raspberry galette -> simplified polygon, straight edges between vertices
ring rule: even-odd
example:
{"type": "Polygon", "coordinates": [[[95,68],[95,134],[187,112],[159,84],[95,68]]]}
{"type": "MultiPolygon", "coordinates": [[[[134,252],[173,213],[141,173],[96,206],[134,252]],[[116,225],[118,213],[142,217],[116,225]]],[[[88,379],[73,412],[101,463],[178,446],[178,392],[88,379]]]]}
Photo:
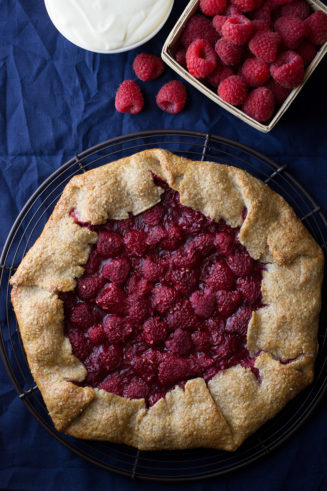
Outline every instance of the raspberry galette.
{"type": "Polygon", "coordinates": [[[317,349],[317,332],[323,264],[322,251],[284,200],[260,181],[239,169],[210,162],[194,162],[161,149],[152,149],[117,161],[74,177],[66,187],[40,237],[24,259],[12,279],[12,298],[29,364],[56,428],[79,438],[108,440],[132,445],[142,449],[171,449],[202,446],[234,450],[252,433],[312,381],[314,361],[317,349]]]}

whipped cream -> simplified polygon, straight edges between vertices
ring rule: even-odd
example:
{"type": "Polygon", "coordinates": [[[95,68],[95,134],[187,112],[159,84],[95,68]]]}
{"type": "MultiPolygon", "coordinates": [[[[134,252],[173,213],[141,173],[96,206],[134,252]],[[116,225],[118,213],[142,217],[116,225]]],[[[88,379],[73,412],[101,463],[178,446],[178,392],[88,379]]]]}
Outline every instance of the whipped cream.
{"type": "Polygon", "coordinates": [[[115,50],[120,50],[129,46],[139,43],[158,30],[168,16],[172,7],[173,0],[44,0],[49,15],[56,28],[69,40],[79,46],[92,51],[105,52],[115,50]]]}

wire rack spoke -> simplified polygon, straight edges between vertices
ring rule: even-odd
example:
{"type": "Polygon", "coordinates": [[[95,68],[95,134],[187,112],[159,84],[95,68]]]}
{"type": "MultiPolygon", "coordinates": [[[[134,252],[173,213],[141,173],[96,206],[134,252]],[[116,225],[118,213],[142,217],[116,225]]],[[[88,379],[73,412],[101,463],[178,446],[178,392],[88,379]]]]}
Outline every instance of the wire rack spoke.
{"type": "Polygon", "coordinates": [[[24,399],[26,397],[30,395],[36,390],[38,389],[37,385],[36,385],[32,387],[31,387],[20,394],[18,394],[18,396],[20,399],[24,399]]]}
{"type": "Polygon", "coordinates": [[[318,206],[316,207],[312,210],[302,217],[301,216],[301,220],[302,222],[313,216],[313,215],[317,213],[322,209],[318,206]]]}
{"type": "Polygon", "coordinates": [[[280,174],[289,167],[287,166],[289,165],[285,164],[276,169],[264,182],[267,184],[268,183],[273,179],[280,174]]]}

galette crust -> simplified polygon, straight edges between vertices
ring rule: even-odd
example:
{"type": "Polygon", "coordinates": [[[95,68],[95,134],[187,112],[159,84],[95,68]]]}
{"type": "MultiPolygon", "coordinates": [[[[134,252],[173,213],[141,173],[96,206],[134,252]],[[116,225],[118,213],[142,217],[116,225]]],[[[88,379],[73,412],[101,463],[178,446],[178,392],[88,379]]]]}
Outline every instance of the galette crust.
{"type": "Polygon", "coordinates": [[[132,445],[144,450],[207,447],[234,450],[263,423],[274,416],[287,402],[312,381],[314,361],[317,350],[317,333],[324,254],[284,199],[254,177],[239,169],[211,162],[195,162],[161,149],[150,149],[71,178],[41,235],[25,257],[12,279],[12,300],[31,371],[57,429],[79,438],[106,440],[132,445]],[[143,399],[127,399],[102,390],[78,386],[73,382],[82,382],[87,374],[84,366],[72,353],[71,343],[63,334],[63,303],[58,297],[58,293],[74,290],[76,279],[82,275],[90,252],[90,245],[96,242],[97,234],[75,223],[69,212],[75,209],[80,221],[102,224],[109,219],[125,219],[131,211],[135,216],[158,203],[163,190],[154,184],[152,173],[162,177],[170,187],[179,192],[181,202],[216,220],[222,218],[232,227],[240,227],[239,239],[253,258],[267,263],[262,282],[263,307],[253,313],[248,328],[247,347],[256,358],[255,366],[259,371],[259,379],[248,369],[238,365],[220,372],[206,384],[201,377],[188,381],[183,389],[177,387],[147,410],[143,399]],[[241,215],[245,206],[248,213],[243,223],[241,215]]]}

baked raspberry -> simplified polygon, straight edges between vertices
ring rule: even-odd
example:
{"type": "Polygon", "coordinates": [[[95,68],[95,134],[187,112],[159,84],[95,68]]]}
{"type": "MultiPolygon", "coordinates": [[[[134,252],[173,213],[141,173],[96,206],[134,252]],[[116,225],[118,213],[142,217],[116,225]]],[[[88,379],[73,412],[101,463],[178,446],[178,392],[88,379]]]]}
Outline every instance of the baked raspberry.
{"type": "Polygon", "coordinates": [[[212,23],[217,32],[221,35],[222,35],[222,27],[228,18],[228,16],[224,15],[217,15],[213,18],[212,23]]]}
{"type": "Polygon", "coordinates": [[[214,240],[214,244],[218,251],[218,254],[224,255],[225,256],[232,253],[234,248],[234,238],[229,234],[225,232],[219,232],[221,233],[217,233],[214,240]]]}
{"type": "Polygon", "coordinates": [[[113,259],[104,265],[101,272],[102,277],[109,280],[114,283],[120,285],[124,284],[128,276],[130,269],[130,265],[128,260],[124,256],[119,258],[113,259]]]}
{"type": "Polygon", "coordinates": [[[85,276],[78,279],[77,282],[77,292],[79,296],[82,300],[87,300],[95,297],[97,293],[104,284],[103,278],[96,276],[93,277],[85,276]]]}
{"type": "Polygon", "coordinates": [[[220,83],[218,87],[218,94],[224,101],[233,105],[241,105],[246,100],[247,94],[247,88],[246,84],[240,76],[234,75],[227,78],[220,83]]]}
{"type": "Polygon", "coordinates": [[[308,32],[308,28],[306,24],[300,18],[294,17],[281,17],[276,20],[274,25],[275,31],[277,31],[280,35],[284,44],[287,48],[294,49],[298,47],[308,32]]]}
{"type": "Polygon", "coordinates": [[[219,290],[216,295],[218,310],[219,314],[224,317],[228,317],[234,313],[238,308],[240,304],[242,299],[240,293],[237,291],[233,291],[219,290]]]}
{"type": "Polygon", "coordinates": [[[320,10],[318,10],[305,19],[305,23],[308,29],[308,33],[307,38],[308,36],[309,41],[318,46],[320,46],[327,41],[327,17],[325,13],[320,10]]]}
{"type": "Polygon", "coordinates": [[[145,320],[149,316],[150,312],[150,303],[147,297],[138,293],[129,295],[128,300],[128,314],[130,318],[134,321],[141,322],[145,320]]]}
{"type": "Polygon", "coordinates": [[[224,13],[227,7],[227,0],[200,0],[200,8],[203,13],[204,14],[208,16],[215,16],[213,15],[224,13]]]}
{"type": "Polygon", "coordinates": [[[104,343],[106,339],[106,337],[102,324],[100,324],[91,328],[88,332],[88,337],[92,344],[96,345],[104,343]]]}
{"type": "Polygon", "coordinates": [[[193,363],[189,359],[183,358],[173,355],[167,354],[159,365],[158,372],[158,379],[161,385],[165,387],[170,386],[178,382],[196,374],[196,370],[193,363]]]}
{"type": "Polygon", "coordinates": [[[70,314],[69,320],[71,324],[75,327],[79,329],[85,330],[89,328],[94,322],[94,317],[93,319],[92,311],[89,305],[85,303],[78,303],[72,310],[70,314]]]}
{"type": "Polygon", "coordinates": [[[162,241],[162,247],[167,250],[174,250],[180,246],[182,244],[183,240],[183,234],[182,229],[178,225],[172,224],[170,224],[168,229],[167,229],[165,238],[162,241]]]}
{"type": "Polygon", "coordinates": [[[236,276],[240,276],[242,277],[249,276],[252,274],[254,266],[254,260],[246,253],[237,253],[229,256],[228,255],[226,259],[230,269],[231,269],[236,276]]]}
{"type": "Polygon", "coordinates": [[[151,227],[148,233],[147,242],[148,246],[153,247],[157,246],[166,236],[167,238],[167,232],[164,228],[163,226],[154,226],[156,227],[151,227]]]}
{"type": "Polygon", "coordinates": [[[144,104],[144,100],[142,92],[139,86],[134,81],[130,80],[125,80],[119,87],[116,93],[115,100],[115,106],[116,110],[122,113],[126,113],[135,114],[139,113],[143,108],[144,104]]]}
{"type": "Polygon", "coordinates": [[[227,266],[225,262],[219,261],[214,266],[209,276],[206,281],[206,284],[213,288],[217,290],[225,289],[229,289],[233,287],[235,283],[235,277],[231,269],[227,266]]]}
{"type": "Polygon", "coordinates": [[[111,283],[106,286],[101,293],[97,296],[96,300],[96,304],[105,311],[109,313],[115,314],[119,314],[124,312],[125,306],[126,296],[124,292],[117,284],[111,283]]]}
{"type": "Polygon", "coordinates": [[[218,65],[216,69],[212,72],[207,79],[208,83],[213,87],[217,89],[220,82],[233,75],[234,75],[234,71],[229,67],[221,65],[218,65]]]}
{"type": "Polygon", "coordinates": [[[189,333],[182,329],[178,327],[173,333],[169,339],[165,343],[165,345],[170,352],[176,355],[183,356],[189,354],[193,347],[192,341],[189,333]]]}
{"type": "Polygon", "coordinates": [[[228,368],[229,364],[228,362],[235,352],[239,352],[241,348],[241,339],[237,335],[231,334],[225,334],[220,344],[215,347],[214,351],[216,355],[223,360],[220,365],[220,368],[223,369],[228,368]]]}
{"type": "Polygon", "coordinates": [[[157,345],[163,342],[167,338],[168,332],[167,326],[164,322],[160,321],[160,317],[151,317],[144,323],[143,328],[143,333],[144,339],[148,346],[152,347],[157,345]]]}
{"type": "Polygon", "coordinates": [[[309,65],[311,62],[315,57],[317,52],[317,47],[316,49],[315,45],[308,41],[304,40],[301,44],[297,49],[297,52],[301,57],[303,61],[305,66],[309,65]]]}
{"type": "Polygon", "coordinates": [[[282,104],[287,98],[291,92],[291,89],[290,89],[283,87],[277,83],[274,79],[270,79],[266,85],[266,87],[272,91],[274,97],[275,103],[278,106],[282,104]]]}
{"type": "Polygon", "coordinates": [[[72,346],[72,351],[74,355],[78,358],[83,361],[88,357],[92,349],[91,345],[90,344],[83,333],[81,331],[77,330],[71,330],[68,335],[70,341],[72,346]]]}
{"type": "Polygon", "coordinates": [[[133,332],[133,328],[132,324],[128,320],[123,317],[120,317],[115,315],[111,315],[106,318],[104,325],[104,331],[109,343],[114,344],[125,343],[130,336],[133,332]]]}
{"type": "Polygon", "coordinates": [[[309,4],[304,0],[296,0],[289,3],[287,4],[282,6],[281,11],[281,15],[284,17],[297,17],[303,20],[310,15],[311,10],[309,4]]]}
{"type": "Polygon", "coordinates": [[[132,359],[132,365],[134,372],[138,375],[149,384],[154,381],[157,377],[158,367],[161,357],[161,353],[153,349],[148,351],[140,357],[136,357],[132,359]]]}
{"type": "Polygon", "coordinates": [[[153,290],[152,298],[151,300],[153,308],[156,309],[159,314],[163,314],[164,313],[174,306],[177,300],[177,293],[175,289],[171,287],[163,285],[157,285],[153,290]]]}
{"type": "Polygon", "coordinates": [[[97,253],[104,258],[108,258],[116,256],[120,253],[123,247],[123,243],[122,239],[120,235],[114,232],[110,231],[100,231],[97,244],[97,253]]]}
{"type": "Polygon", "coordinates": [[[99,389],[102,389],[107,391],[108,392],[121,396],[123,395],[123,381],[122,381],[120,376],[118,375],[111,375],[103,381],[99,386],[99,389]]]}
{"type": "Polygon", "coordinates": [[[178,292],[184,295],[190,295],[196,287],[198,283],[199,277],[199,273],[197,270],[186,268],[182,268],[170,271],[166,277],[166,281],[173,285],[178,292]]]}
{"type": "Polygon", "coordinates": [[[222,33],[225,39],[236,45],[243,45],[247,43],[252,34],[252,26],[251,21],[242,15],[235,15],[228,18],[222,27],[222,33]]]}
{"type": "Polygon", "coordinates": [[[131,230],[125,234],[124,238],[124,242],[126,249],[130,255],[135,256],[144,256],[147,248],[147,236],[145,232],[141,230],[131,230]]]}
{"type": "Polygon", "coordinates": [[[88,261],[88,262],[85,267],[85,274],[88,275],[92,275],[98,272],[99,271],[102,259],[97,253],[95,249],[93,249],[90,254],[88,261]]]}
{"type": "Polygon", "coordinates": [[[187,100],[187,94],[186,89],[183,83],[177,80],[172,80],[161,87],[156,97],[156,102],[159,108],[168,113],[175,114],[179,113],[183,110],[187,100]]]}
{"type": "Polygon", "coordinates": [[[106,368],[109,372],[114,370],[114,369],[118,368],[121,363],[122,359],[122,353],[121,348],[116,345],[112,345],[108,347],[104,346],[102,351],[99,356],[100,356],[101,361],[106,368]]]}
{"type": "Polygon", "coordinates": [[[213,313],[215,309],[216,304],[216,300],[214,292],[210,289],[206,289],[204,290],[200,290],[196,291],[192,294],[190,298],[193,309],[197,316],[201,318],[208,319],[213,313]]]}
{"type": "Polygon", "coordinates": [[[266,82],[267,82],[270,76],[269,67],[268,63],[256,58],[248,58],[242,66],[241,70],[241,74],[247,84],[252,87],[256,87],[261,86],[266,82]]]}
{"type": "Polygon", "coordinates": [[[177,62],[178,63],[184,68],[186,68],[186,50],[185,48],[181,48],[177,50],[175,54],[175,58],[177,62]]]}
{"type": "Polygon", "coordinates": [[[214,243],[214,235],[209,233],[201,233],[195,238],[189,242],[188,243],[186,247],[186,251],[192,253],[192,252],[196,252],[200,253],[205,256],[209,255],[214,249],[215,248],[214,243]]]}
{"type": "Polygon", "coordinates": [[[249,321],[252,315],[252,311],[250,307],[246,306],[241,308],[227,320],[225,330],[226,328],[226,332],[233,333],[237,334],[243,337],[246,337],[247,329],[249,321]]]}
{"type": "Polygon", "coordinates": [[[262,0],[232,0],[232,4],[240,11],[243,12],[249,12],[254,10],[260,7],[262,3],[262,0]]]}
{"type": "Polygon", "coordinates": [[[246,304],[253,304],[261,300],[261,283],[260,281],[245,279],[247,278],[239,278],[237,281],[237,285],[238,289],[241,293],[244,299],[246,304]]]}
{"type": "Polygon", "coordinates": [[[303,82],[304,74],[304,64],[302,58],[298,54],[293,51],[289,50],[281,54],[277,59],[275,63],[270,66],[270,72],[275,81],[281,85],[286,88],[293,88],[299,85],[303,82]]]}
{"type": "Polygon", "coordinates": [[[154,283],[159,280],[163,277],[165,273],[165,269],[166,269],[162,262],[157,258],[154,258],[148,257],[143,261],[142,268],[142,272],[145,279],[154,283]]]}
{"type": "Polygon", "coordinates": [[[217,65],[217,57],[215,52],[211,44],[207,41],[203,39],[195,39],[188,48],[186,54],[186,58],[187,68],[190,74],[197,78],[205,78],[213,72],[217,65]]]}
{"type": "Polygon", "coordinates": [[[234,66],[239,64],[242,58],[244,51],[243,47],[233,44],[224,38],[220,38],[217,42],[215,46],[215,50],[218,55],[220,59],[225,65],[234,66]]]}
{"type": "Polygon", "coordinates": [[[86,385],[98,386],[108,374],[108,370],[106,366],[102,362],[101,358],[96,352],[92,352],[88,358],[83,361],[85,367],[87,371],[87,375],[85,381],[86,385]]]}
{"type": "Polygon", "coordinates": [[[145,381],[138,377],[133,377],[130,383],[124,387],[123,393],[124,397],[132,399],[135,399],[146,398],[148,394],[148,386],[145,381]]]}
{"type": "Polygon", "coordinates": [[[135,57],[133,64],[133,68],[136,75],[140,80],[145,81],[150,81],[155,79],[161,76],[163,72],[165,67],[163,61],[159,57],[152,54],[144,53],[140,53],[135,57]]]}
{"type": "Polygon", "coordinates": [[[277,57],[278,49],[281,42],[281,37],[277,32],[267,31],[258,31],[252,38],[249,43],[249,48],[252,53],[258,58],[263,61],[267,63],[271,63],[275,61],[277,57]]]}
{"type": "Polygon", "coordinates": [[[170,329],[173,330],[180,328],[192,331],[196,330],[200,327],[199,320],[195,314],[190,302],[187,298],[181,302],[176,304],[169,312],[166,318],[166,321],[170,329]]]}
{"type": "Polygon", "coordinates": [[[148,225],[152,227],[160,224],[160,223],[165,211],[163,206],[159,204],[156,205],[143,213],[142,216],[143,221],[148,225]]]}
{"type": "Polygon", "coordinates": [[[185,28],[181,36],[180,40],[182,44],[187,49],[193,41],[197,39],[204,39],[212,45],[214,45],[218,38],[218,35],[215,29],[212,25],[209,19],[204,16],[200,14],[195,14],[197,15],[192,16],[186,24],[185,28]]]}
{"type": "Polygon", "coordinates": [[[274,110],[274,97],[271,91],[266,87],[259,87],[253,90],[249,95],[242,108],[243,112],[244,112],[254,119],[259,122],[264,122],[271,118],[273,114],[274,110]]]}
{"type": "MultiPolygon", "coordinates": [[[[196,348],[197,351],[201,351],[206,350],[211,346],[212,342],[211,337],[209,332],[205,331],[197,331],[191,334],[191,336],[193,344],[196,348]]],[[[212,362],[210,357],[206,357],[206,365],[212,365],[212,362]]]]}

